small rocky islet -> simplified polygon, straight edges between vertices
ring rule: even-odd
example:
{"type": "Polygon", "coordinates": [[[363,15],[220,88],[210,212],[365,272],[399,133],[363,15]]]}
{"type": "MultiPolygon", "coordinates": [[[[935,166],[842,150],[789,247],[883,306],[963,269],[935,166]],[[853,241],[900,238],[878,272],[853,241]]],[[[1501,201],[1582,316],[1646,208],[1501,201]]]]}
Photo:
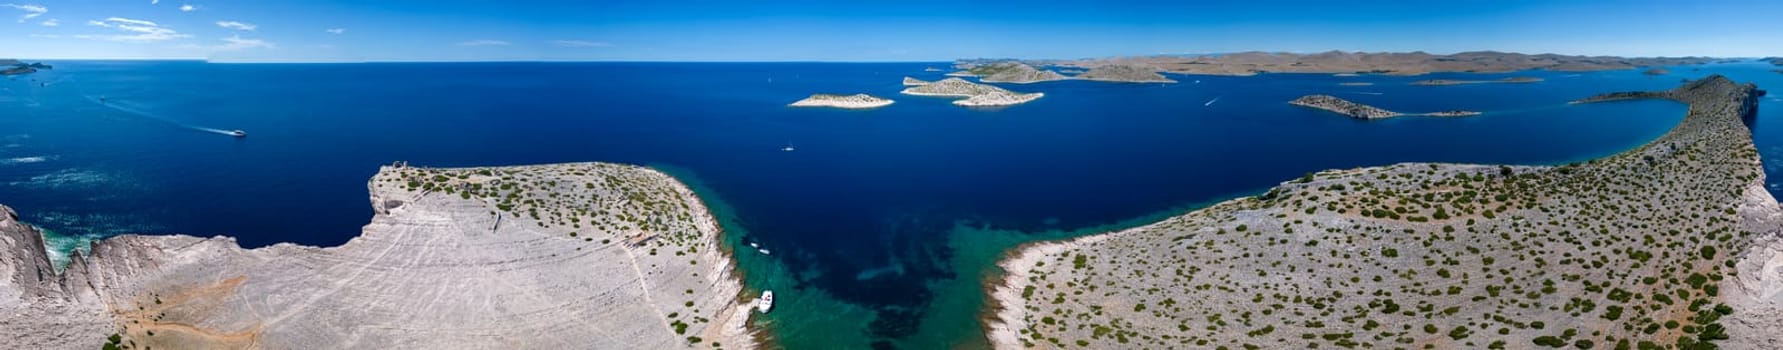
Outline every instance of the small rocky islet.
{"type": "Polygon", "coordinates": [[[1536,77],[1510,77],[1506,78],[1493,80],[1471,80],[1449,79],[1434,79],[1415,81],[1409,85],[1430,86],[1463,85],[1468,84],[1491,84],[1495,83],[1518,84],[1535,83],[1544,81],[1544,79],[1536,77]]]}
{"type": "MultiPolygon", "coordinates": [[[[922,82],[923,84],[904,89],[900,93],[904,94],[922,96],[965,97],[964,99],[953,101],[955,105],[974,107],[988,107],[1013,105],[1029,102],[1043,97],[1044,93],[1017,93],[992,85],[975,83],[956,77],[951,77],[933,82],[922,82]]],[[[907,84],[916,79],[906,79],[907,84]]]]}
{"type": "Polygon", "coordinates": [[[1475,111],[1453,110],[1412,114],[1396,112],[1354,102],[1328,95],[1315,94],[1301,97],[1288,102],[1293,105],[1307,107],[1331,112],[1358,119],[1372,120],[1406,116],[1459,117],[1479,115],[1484,113],[1475,111]]]}
{"type": "Polygon", "coordinates": [[[893,104],[893,100],[873,96],[866,94],[843,95],[829,94],[814,94],[806,98],[792,103],[788,107],[825,107],[849,109],[868,109],[881,107],[893,104]]]}

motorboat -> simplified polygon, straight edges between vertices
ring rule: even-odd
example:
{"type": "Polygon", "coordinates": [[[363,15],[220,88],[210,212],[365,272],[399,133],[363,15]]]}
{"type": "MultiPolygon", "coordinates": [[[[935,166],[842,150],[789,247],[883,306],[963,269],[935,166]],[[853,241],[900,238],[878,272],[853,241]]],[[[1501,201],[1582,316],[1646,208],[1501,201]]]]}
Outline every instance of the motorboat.
{"type": "Polygon", "coordinates": [[[232,130],[226,133],[228,134],[228,135],[240,138],[246,136],[246,135],[245,131],[241,130],[237,129],[239,130],[232,130]]]}
{"type": "Polygon", "coordinates": [[[774,297],[773,293],[770,289],[769,291],[764,291],[756,304],[757,312],[765,313],[769,312],[773,305],[774,297]]]}

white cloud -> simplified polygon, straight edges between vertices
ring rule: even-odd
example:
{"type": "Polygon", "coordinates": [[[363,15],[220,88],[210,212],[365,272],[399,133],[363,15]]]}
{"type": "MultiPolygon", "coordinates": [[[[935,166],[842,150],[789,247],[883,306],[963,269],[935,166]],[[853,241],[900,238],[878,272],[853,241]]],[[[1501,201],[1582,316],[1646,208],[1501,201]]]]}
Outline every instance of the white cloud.
{"type": "Polygon", "coordinates": [[[612,46],[610,43],[579,40],[555,40],[550,42],[553,45],[564,47],[607,47],[612,46]]]}
{"type": "Polygon", "coordinates": [[[257,25],[235,21],[217,21],[215,24],[220,27],[230,29],[249,31],[254,31],[257,27],[257,25]]]}
{"type": "Polygon", "coordinates": [[[127,34],[95,35],[76,35],[72,37],[87,39],[141,43],[164,41],[190,37],[190,35],[181,34],[172,29],[162,27],[151,21],[114,17],[103,20],[88,20],[87,25],[114,29],[125,32],[127,34]]]}
{"type": "Polygon", "coordinates": [[[9,7],[25,12],[19,19],[18,22],[22,23],[32,18],[40,16],[48,12],[47,7],[41,5],[29,4],[9,4],[0,4],[0,6],[9,7]]]}
{"type": "Polygon", "coordinates": [[[44,26],[53,27],[58,26],[60,22],[56,19],[49,19],[44,21],[40,22],[40,25],[44,26]]]}
{"type": "Polygon", "coordinates": [[[276,49],[278,45],[259,39],[248,39],[242,38],[238,35],[233,35],[229,37],[219,38],[223,43],[215,45],[186,44],[178,46],[179,48],[203,50],[212,52],[233,51],[252,49],[276,49]]]}
{"type": "Polygon", "coordinates": [[[145,20],[138,20],[126,18],[114,17],[110,17],[103,21],[89,21],[89,24],[92,24],[102,26],[110,26],[106,23],[116,22],[128,25],[133,25],[153,27],[158,27],[158,24],[154,22],[145,20]],[[100,24],[93,24],[98,23],[100,24]]]}
{"type": "Polygon", "coordinates": [[[510,45],[510,43],[505,41],[497,40],[479,39],[481,40],[474,40],[461,42],[456,45],[463,46],[501,46],[510,45]]]}
{"type": "Polygon", "coordinates": [[[185,12],[191,12],[195,11],[199,8],[198,7],[193,5],[187,4],[182,4],[179,8],[180,11],[185,12]]]}
{"type": "Polygon", "coordinates": [[[259,39],[244,39],[239,37],[239,35],[235,35],[227,38],[222,38],[226,43],[213,48],[220,50],[238,50],[256,48],[268,48],[266,49],[276,48],[275,44],[259,39]]]}
{"type": "Polygon", "coordinates": [[[332,29],[327,29],[324,31],[333,34],[338,34],[336,35],[343,34],[347,30],[343,28],[330,28],[332,29]]]}

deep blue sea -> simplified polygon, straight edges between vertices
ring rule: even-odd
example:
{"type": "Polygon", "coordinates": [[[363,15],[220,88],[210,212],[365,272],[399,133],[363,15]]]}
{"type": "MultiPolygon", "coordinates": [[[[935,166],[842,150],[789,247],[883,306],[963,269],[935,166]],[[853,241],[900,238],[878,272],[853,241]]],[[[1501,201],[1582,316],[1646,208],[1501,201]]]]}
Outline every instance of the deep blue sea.
{"type": "MultiPolygon", "coordinates": [[[[124,233],[174,233],[235,236],[249,248],[283,242],[328,246],[352,239],[371,216],[365,185],[379,165],[399,161],[442,167],[593,161],[656,165],[695,185],[721,216],[751,288],[776,290],[780,307],[761,321],[778,344],[793,348],[977,348],[980,278],[994,272],[989,261],[1014,244],[1129,226],[1262,189],[1311,171],[1416,161],[1534,164],[1564,163],[1608,155],[1646,142],[1670,129],[1685,113],[1680,103],[1649,101],[1569,106],[1565,102],[1605,91],[1670,89],[1684,79],[1719,73],[1770,88],[1783,87],[1783,76],[1756,62],[1672,68],[1672,75],[1649,77],[1634,71],[1340,77],[1324,74],[1268,74],[1251,77],[1175,75],[1176,84],[1130,84],[1072,81],[1002,85],[1015,91],[1047,93],[1035,102],[997,110],[951,106],[948,99],[898,95],[902,76],[937,80],[948,63],[510,63],[218,64],[184,61],[63,61],[53,70],[0,82],[0,201],[56,235],[54,244],[64,251],[88,239],[124,233]],[[1460,109],[1488,112],[1472,118],[1408,118],[1362,121],[1285,104],[1289,99],[1320,92],[1405,113],[1460,109]],[[812,93],[866,93],[898,100],[889,107],[860,111],[784,107],[812,93]],[[1410,87],[1409,81],[1437,78],[1495,79],[1510,76],[1542,76],[1542,83],[1410,87]],[[743,246],[751,241],[774,251],[765,256],[743,246]],[[246,139],[218,134],[213,130],[246,130],[246,139]],[[1374,86],[1339,86],[1338,82],[1375,82],[1374,86]]],[[[1763,102],[1755,133],[1773,181],[1783,152],[1778,97],[1763,102]]]]}

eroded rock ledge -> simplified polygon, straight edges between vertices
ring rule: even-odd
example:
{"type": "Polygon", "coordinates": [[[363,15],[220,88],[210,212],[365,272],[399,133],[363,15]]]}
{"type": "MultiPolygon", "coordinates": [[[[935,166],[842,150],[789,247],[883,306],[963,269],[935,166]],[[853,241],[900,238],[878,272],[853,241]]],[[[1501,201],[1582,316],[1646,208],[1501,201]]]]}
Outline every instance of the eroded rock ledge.
{"type": "Polygon", "coordinates": [[[1415,163],[1321,172],[1284,183],[1261,196],[1236,199],[1139,228],[1065,241],[1026,245],[999,263],[1006,274],[990,290],[995,309],[986,326],[997,348],[1307,348],[1311,347],[1410,348],[1681,348],[1707,342],[1740,349],[1773,349],[1783,346],[1783,247],[1778,204],[1764,189],[1764,173],[1743,118],[1754,110],[1757,89],[1714,76],[1666,92],[1618,95],[1667,98],[1690,104],[1689,113],[1674,130],[1643,146],[1599,160],[1562,166],[1501,166],[1415,163]]]}
{"type": "Polygon", "coordinates": [[[135,349],[232,348],[611,348],[615,349],[750,348],[754,342],[744,327],[750,314],[727,253],[720,248],[717,224],[691,190],[663,173],[643,167],[594,163],[449,169],[384,166],[368,185],[376,214],[360,236],[340,246],[323,248],[284,244],[244,250],[228,237],[122,235],[93,243],[90,256],[76,256],[62,275],[50,270],[39,231],[17,221],[8,208],[0,218],[0,328],[0,349],[91,349],[100,347],[110,334],[135,349]]]}

